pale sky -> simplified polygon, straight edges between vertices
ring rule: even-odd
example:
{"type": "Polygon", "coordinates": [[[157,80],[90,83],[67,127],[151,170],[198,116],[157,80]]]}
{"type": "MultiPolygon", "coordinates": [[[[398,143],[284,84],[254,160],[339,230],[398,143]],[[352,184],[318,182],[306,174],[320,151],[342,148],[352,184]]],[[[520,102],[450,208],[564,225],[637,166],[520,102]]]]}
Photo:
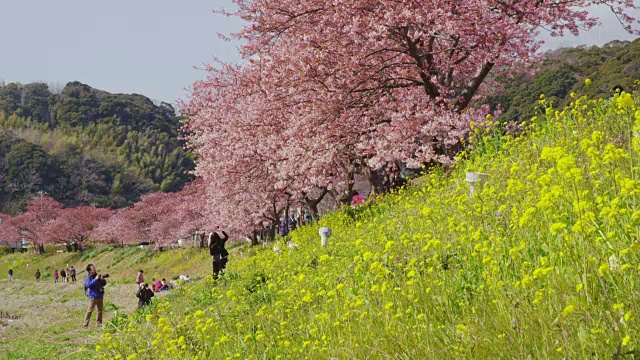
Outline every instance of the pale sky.
{"type": "MultiPolygon", "coordinates": [[[[232,6],[230,0],[0,0],[0,81],[26,83],[37,81],[61,84],[76,80],[107,91],[122,93],[139,93],[160,101],[174,102],[187,96],[186,88],[193,82],[206,76],[202,70],[193,69],[216,58],[229,62],[239,62],[236,45],[219,39],[216,34],[237,31],[241,25],[240,21],[212,14],[212,10],[232,6]]],[[[628,35],[606,9],[594,9],[597,13],[604,14],[604,26],[586,33],[578,38],[570,37],[551,39],[546,48],[584,44],[603,44],[614,39],[629,40],[634,38],[628,35]]]]}

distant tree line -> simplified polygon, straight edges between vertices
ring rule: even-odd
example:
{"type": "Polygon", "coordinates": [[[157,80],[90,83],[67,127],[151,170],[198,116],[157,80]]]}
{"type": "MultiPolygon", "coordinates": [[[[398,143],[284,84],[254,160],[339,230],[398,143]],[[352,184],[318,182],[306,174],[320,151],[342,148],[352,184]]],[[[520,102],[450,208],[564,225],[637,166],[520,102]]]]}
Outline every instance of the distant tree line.
{"type": "Polygon", "coordinates": [[[0,85],[0,212],[19,213],[26,202],[40,192],[46,193],[67,206],[92,205],[117,208],[127,206],[138,200],[141,195],[153,191],[171,192],[180,190],[184,184],[192,179],[190,172],[194,167],[193,157],[184,149],[184,144],[180,137],[180,118],[173,107],[166,103],[155,104],[147,97],[135,94],[110,94],[77,82],[70,82],[58,93],[52,92],[47,84],[37,83],[23,85],[14,83],[0,85]]]}
{"type": "Polygon", "coordinates": [[[533,76],[528,73],[516,73],[515,79],[501,80],[504,90],[493,96],[488,97],[488,102],[494,108],[499,104],[504,108],[503,121],[523,122],[536,115],[536,103],[539,98],[540,94],[544,94],[547,101],[551,101],[557,106],[562,106],[571,100],[571,92],[592,97],[610,97],[613,86],[620,85],[629,92],[636,87],[636,81],[640,80],[640,38],[633,41],[613,41],[601,47],[595,46],[584,46],[560,49],[544,53],[544,59],[541,63],[533,65],[534,69],[533,76]],[[587,78],[591,79],[591,84],[587,87],[583,81],[587,78]]]}

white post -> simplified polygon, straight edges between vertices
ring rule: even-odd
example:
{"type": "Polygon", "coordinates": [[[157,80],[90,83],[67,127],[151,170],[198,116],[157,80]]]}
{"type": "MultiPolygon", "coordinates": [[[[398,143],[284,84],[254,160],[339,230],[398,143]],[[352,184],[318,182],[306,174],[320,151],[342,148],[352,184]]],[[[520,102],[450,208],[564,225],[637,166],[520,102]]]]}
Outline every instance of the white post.
{"type": "Polygon", "coordinates": [[[328,240],[330,237],[332,233],[332,230],[329,228],[325,227],[321,227],[319,230],[319,234],[321,238],[321,246],[325,248],[328,246],[328,240]]]}
{"type": "Polygon", "coordinates": [[[470,186],[470,196],[473,196],[476,190],[476,185],[479,192],[482,188],[483,184],[485,183],[488,178],[488,174],[482,173],[467,172],[466,175],[466,181],[469,182],[470,186]]]}

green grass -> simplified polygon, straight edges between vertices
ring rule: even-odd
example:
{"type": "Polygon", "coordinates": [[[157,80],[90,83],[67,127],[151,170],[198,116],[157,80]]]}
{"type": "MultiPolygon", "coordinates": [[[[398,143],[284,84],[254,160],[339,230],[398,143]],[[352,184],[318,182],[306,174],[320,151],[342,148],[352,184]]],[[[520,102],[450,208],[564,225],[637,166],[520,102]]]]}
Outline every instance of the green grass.
{"type": "MultiPolygon", "coordinates": [[[[210,257],[206,250],[194,249],[189,248],[170,250],[158,253],[149,250],[135,247],[125,248],[98,247],[87,250],[83,253],[46,253],[40,256],[29,253],[6,254],[0,257],[0,279],[5,279],[9,268],[14,269],[16,279],[33,280],[36,269],[40,269],[42,276],[42,281],[53,281],[53,272],[73,265],[80,273],[90,263],[96,264],[101,272],[110,274],[111,280],[117,282],[134,280],[138,269],[145,269],[145,276],[149,281],[152,277],[167,278],[181,274],[186,274],[201,277],[211,272],[210,257]]],[[[82,281],[87,274],[83,273],[78,275],[78,280],[82,281]]]]}
{"type": "Polygon", "coordinates": [[[91,359],[94,354],[96,338],[101,332],[95,329],[92,323],[88,331],[80,327],[87,303],[82,287],[85,274],[78,274],[78,283],[53,283],[53,271],[73,264],[80,272],[89,262],[94,263],[105,272],[110,273],[105,300],[105,320],[120,325],[125,324],[126,316],[136,310],[135,283],[136,272],[142,267],[148,282],[152,277],[167,278],[181,274],[189,274],[195,279],[201,279],[210,272],[210,257],[206,250],[188,249],[178,249],[157,253],[137,248],[103,248],[88,249],[83,253],[47,253],[41,256],[30,253],[0,254],[0,273],[6,274],[9,268],[14,268],[17,281],[11,283],[3,276],[0,280],[0,311],[23,317],[10,327],[0,328],[0,360],[13,359],[91,359]],[[37,284],[33,275],[38,267],[43,275],[41,282],[37,284]]]}
{"type": "MultiPolygon", "coordinates": [[[[36,338],[32,339],[24,339],[8,341],[0,341],[0,347],[7,351],[2,359],[7,360],[15,360],[29,358],[51,358],[51,355],[59,352],[67,346],[63,344],[44,343],[36,338]]],[[[80,359],[83,357],[75,357],[75,359],[80,359]]]]}
{"type": "Polygon", "coordinates": [[[271,249],[254,249],[254,255],[232,256],[226,276],[215,284],[211,279],[173,293],[146,315],[136,314],[129,318],[130,324],[104,334],[97,347],[98,358],[173,359],[359,359],[372,358],[427,359],[437,358],[538,359],[629,358],[640,349],[639,307],[640,233],[640,108],[635,103],[639,99],[626,94],[609,102],[580,99],[566,109],[547,109],[546,115],[534,120],[527,134],[515,139],[476,128],[473,150],[449,173],[438,170],[394,194],[372,200],[363,209],[338,211],[323,218],[317,226],[301,228],[290,235],[300,248],[275,254],[271,249]],[[464,178],[467,171],[488,173],[490,179],[472,198],[464,178]],[[319,247],[318,226],[329,226],[334,230],[328,250],[319,247]]]}

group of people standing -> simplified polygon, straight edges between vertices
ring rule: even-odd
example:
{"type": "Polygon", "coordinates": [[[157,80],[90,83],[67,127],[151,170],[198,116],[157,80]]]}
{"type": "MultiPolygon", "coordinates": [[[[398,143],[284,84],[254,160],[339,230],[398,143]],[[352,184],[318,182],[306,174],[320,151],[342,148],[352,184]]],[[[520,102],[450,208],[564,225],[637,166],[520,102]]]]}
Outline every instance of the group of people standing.
{"type": "MultiPolygon", "coordinates": [[[[71,268],[62,269],[60,272],[56,269],[53,275],[55,283],[62,282],[77,282],[76,274],[77,276],[76,270],[73,265],[71,268]]],[[[38,268],[35,273],[35,278],[36,282],[40,282],[42,274],[38,268]]],[[[13,269],[9,269],[8,273],[9,275],[9,280],[12,281],[14,280],[14,273],[13,269]]]]}
{"type": "MultiPolygon", "coordinates": [[[[87,296],[89,299],[89,306],[84,319],[84,327],[87,327],[94,309],[97,309],[97,327],[102,325],[104,289],[108,275],[103,276],[98,274],[96,268],[92,263],[87,266],[88,275],[85,280],[85,287],[87,296]]],[[[213,278],[218,279],[221,272],[225,270],[228,260],[229,252],[226,250],[225,245],[229,238],[228,234],[222,230],[222,238],[217,232],[213,232],[209,235],[208,242],[209,251],[213,259],[213,278]]],[[[144,270],[141,269],[137,274],[136,279],[137,288],[136,295],[138,299],[138,309],[150,304],[155,292],[167,290],[175,286],[172,282],[168,282],[164,278],[160,281],[153,278],[151,290],[148,284],[144,280],[144,270]]],[[[181,274],[174,279],[186,282],[190,281],[189,277],[181,274]]]]}
{"type": "MultiPolygon", "coordinates": [[[[279,236],[284,237],[301,225],[311,224],[312,218],[308,211],[300,211],[299,213],[293,216],[288,217],[284,217],[280,219],[277,230],[279,236]]],[[[351,199],[351,206],[355,208],[364,204],[365,200],[357,191],[353,191],[351,199]]]]}
{"type": "Polygon", "coordinates": [[[280,219],[277,230],[278,234],[282,237],[287,236],[290,232],[294,230],[299,226],[310,224],[312,223],[312,218],[311,214],[307,211],[300,211],[299,213],[289,217],[284,217],[280,219]]]}
{"type": "MultiPolygon", "coordinates": [[[[73,265],[71,268],[62,269],[59,273],[57,268],[54,272],[54,281],[55,283],[62,282],[75,282],[77,281],[76,276],[76,270],[73,265]]],[[[40,277],[40,273],[39,269],[38,269],[35,276],[36,276],[36,280],[39,281],[40,277]]]]}

